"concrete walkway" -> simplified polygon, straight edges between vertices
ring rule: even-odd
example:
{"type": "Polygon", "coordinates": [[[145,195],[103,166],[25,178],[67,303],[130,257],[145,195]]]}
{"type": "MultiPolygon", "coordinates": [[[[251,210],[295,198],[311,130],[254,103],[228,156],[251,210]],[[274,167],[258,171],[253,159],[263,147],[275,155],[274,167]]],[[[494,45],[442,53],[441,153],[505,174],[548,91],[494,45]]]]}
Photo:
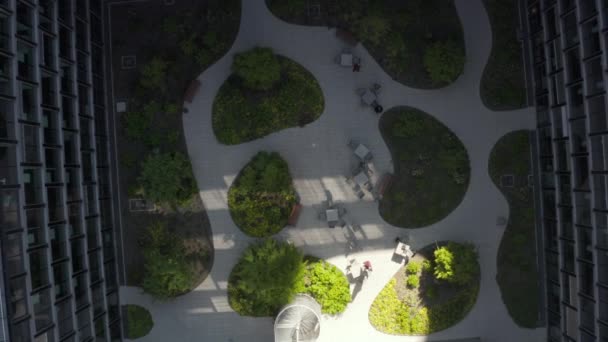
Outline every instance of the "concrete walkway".
{"type": "Polygon", "coordinates": [[[479,82],[491,48],[491,31],[487,15],[480,0],[455,0],[465,33],[467,61],[463,75],[448,87],[431,91],[408,88],[392,80],[359,44],[355,52],[363,61],[362,73],[354,73],[335,64],[333,60],[343,47],[333,31],[323,27],[306,27],[288,24],[273,16],[261,0],[246,0],[243,4],[240,32],[230,52],[199,77],[202,87],[183,119],[189,153],[202,198],[212,224],[215,260],[210,276],[194,291],[169,302],[156,302],[136,288],[121,288],[122,302],[143,305],[151,311],[155,324],[150,334],[140,341],[273,341],[272,318],[243,318],[232,311],[227,303],[226,290],[228,275],[243,250],[251,241],[234,225],[227,208],[227,190],[241,168],[260,150],[276,150],[287,160],[304,208],[297,227],[284,229],[278,236],[293,242],[306,253],[325,258],[343,270],[347,263],[347,241],[343,229],[330,229],[317,219],[317,208],[325,198],[325,190],[331,191],[335,200],[343,202],[350,216],[364,228],[356,236],[361,250],[348,257],[372,261],[374,271],[356,298],[341,316],[323,318],[320,341],[421,341],[482,336],[483,341],[534,342],[542,340],[544,329],[528,330],[517,327],[508,315],[495,280],[497,252],[503,229],[495,224],[497,216],[508,216],[507,202],[490,180],[487,170],[489,153],[497,140],[509,131],[534,128],[534,115],[531,109],[496,113],[484,107],[479,97],[479,82]],[[350,138],[357,138],[371,148],[378,171],[392,171],[391,157],[378,129],[378,117],[368,108],[361,108],[354,89],[370,86],[374,81],[383,85],[380,102],[386,109],[400,105],[413,106],[433,115],[456,133],[467,149],[471,162],[471,182],[463,202],[442,221],[422,229],[408,230],[416,249],[439,240],[471,241],[478,247],[482,272],[480,293],[475,307],[463,321],[449,329],[426,337],[391,336],[376,331],[368,322],[368,310],[374,299],[401,265],[391,261],[395,237],[406,232],[384,222],[378,212],[377,203],[368,198],[361,201],[356,199],[343,180],[349,169],[351,153],[346,144],[350,138]],[[211,118],[213,100],[219,88],[229,75],[233,54],[256,46],[267,46],[303,65],[316,77],[324,93],[326,104],[322,118],[303,128],[288,129],[249,143],[236,146],[224,146],[217,142],[212,131],[211,118]]]}

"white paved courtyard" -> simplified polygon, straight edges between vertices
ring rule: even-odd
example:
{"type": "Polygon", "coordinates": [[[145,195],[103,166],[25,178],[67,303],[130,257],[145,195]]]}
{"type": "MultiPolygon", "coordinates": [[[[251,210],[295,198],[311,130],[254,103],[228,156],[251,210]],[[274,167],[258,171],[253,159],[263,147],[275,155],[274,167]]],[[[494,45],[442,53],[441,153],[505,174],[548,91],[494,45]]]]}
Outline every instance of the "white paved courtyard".
{"type": "Polygon", "coordinates": [[[492,182],[487,171],[489,153],[497,140],[509,131],[534,128],[535,117],[532,109],[509,112],[493,112],[484,107],[479,96],[480,79],[491,49],[491,28],[481,0],[456,0],[457,9],[464,29],[467,59],[463,75],[450,86],[437,90],[419,90],[406,87],[392,80],[359,44],[354,53],[362,57],[362,72],[354,73],[335,64],[334,57],[344,48],[333,31],[323,27],[305,27],[285,23],[272,15],[261,0],[244,0],[239,34],[229,53],[198,77],[202,85],[183,120],[188,149],[197,181],[212,226],[215,257],[213,268],[208,278],[195,291],[168,302],[156,302],[136,288],[122,287],[121,295],[122,304],[139,304],[149,309],[155,322],[154,329],[140,341],[199,341],[220,342],[273,341],[273,319],[240,317],[229,308],[226,291],[228,275],[243,250],[251,241],[232,222],[227,205],[227,190],[242,167],[260,150],[278,151],[288,163],[304,208],[297,227],[285,228],[278,236],[293,242],[306,253],[324,258],[344,270],[347,264],[347,240],[343,228],[330,229],[317,218],[317,211],[328,189],[336,201],[344,202],[350,216],[363,227],[356,237],[361,250],[348,257],[372,261],[374,270],[358,295],[341,316],[323,318],[320,341],[424,341],[449,338],[482,337],[483,341],[526,342],[542,341],[545,329],[530,330],[518,328],[508,315],[495,280],[497,251],[504,228],[496,225],[497,216],[509,216],[507,202],[492,182]],[[478,247],[481,267],[481,286],[477,303],[465,319],[451,328],[428,336],[412,337],[386,335],[375,330],[368,321],[368,310],[375,297],[399,268],[399,264],[391,261],[396,237],[407,230],[389,225],[379,215],[377,202],[368,197],[358,201],[343,178],[349,173],[351,152],[346,144],[350,138],[356,138],[371,148],[377,170],[392,172],[391,157],[378,129],[378,116],[370,109],[361,106],[355,89],[369,86],[374,82],[382,84],[380,103],[387,109],[401,105],[416,107],[434,116],[458,135],[468,152],[471,163],[471,181],[463,202],[445,219],[428,227],[408,231],[416,249],[439,240],[471,241],[478,247]],[[325,109],[320,119],[302,128],[287,129],[250,143],[233,146],[220,145],[215,138],[211,126],[212,104],[218,89],[229,75],[233,54],[255,46],[269,47],[301,64],[317,78],[325,96],[325,109]]]}

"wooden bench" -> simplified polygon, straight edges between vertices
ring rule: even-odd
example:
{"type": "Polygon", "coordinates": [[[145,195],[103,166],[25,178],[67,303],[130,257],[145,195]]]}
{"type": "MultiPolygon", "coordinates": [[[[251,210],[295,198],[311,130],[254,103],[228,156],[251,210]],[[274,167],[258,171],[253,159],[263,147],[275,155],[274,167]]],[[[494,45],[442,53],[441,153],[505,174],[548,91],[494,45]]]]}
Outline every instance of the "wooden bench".
{"type": "Polygon", "coordinates": [[[201,85],[199,80],[195,79],[189,85],[185,93],[184,97],[184,101],[191,103],[194,96],[197,92],[201,85]]]}
{"type": "Polygon", "coordinates": [[[296,226],[297,223],[302,209],[302,205],[298,203],[296,204],[295,204],[292,210],[288,220],[288,225],[292,226],[296,226]]]}
{"type": "Polygon", "coordinates": [[[393,177],[394,176],[390,173],[385,173],[382,177],[381,181],[379,182],[377,192],[379,200],[380,199],[382,199],[384,193],[392,181],[393,177]]]}

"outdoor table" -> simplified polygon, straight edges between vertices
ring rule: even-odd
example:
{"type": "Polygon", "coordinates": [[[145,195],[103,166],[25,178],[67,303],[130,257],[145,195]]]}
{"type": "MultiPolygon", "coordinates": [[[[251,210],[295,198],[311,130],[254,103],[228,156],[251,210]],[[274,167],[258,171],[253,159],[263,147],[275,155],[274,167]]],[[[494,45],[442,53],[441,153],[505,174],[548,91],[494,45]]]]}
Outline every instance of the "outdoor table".
{"type": "Polygon", "coordinates": [[[397,246],[395,249],[394,253],[401,256],[405,258],[410,257],[413,255],[410,246],[402,242],[398,242],[397,246]]]}
{"type": "Polygon", "coordinates": [[[326,213],[327,222],[337,222],[339,219],[339,214],[337,209],[328,209],[327,208],[326,213]]]}
{"type": "Polygon", "coordinates": [[[354,154],[360,159],[363,161],[365,161],[370,151],[365,145],[361,144],[360,143],[354,151],[354,154]]]}
{"type": "Polygon", "coordinates": [[[362,101],[366,104],[368,105],[372,105],[376,100],[377,98],[375,94],[368,90],[366,90],[366,91],[361,97],[362,101]]]}
{"type": "Polygon", "coordinates": [[[369,182],[369,179],[367,175],[362,171],[353,177],[353,179],[356,183],[360,185],[364,185],[369,182]]]}
{"type": "Polygon", "coordinates": [[[349,53],[342,53],[340,57],[340,63],[342,66],[349,67],[353,65],[353,55],[349,53]]]}

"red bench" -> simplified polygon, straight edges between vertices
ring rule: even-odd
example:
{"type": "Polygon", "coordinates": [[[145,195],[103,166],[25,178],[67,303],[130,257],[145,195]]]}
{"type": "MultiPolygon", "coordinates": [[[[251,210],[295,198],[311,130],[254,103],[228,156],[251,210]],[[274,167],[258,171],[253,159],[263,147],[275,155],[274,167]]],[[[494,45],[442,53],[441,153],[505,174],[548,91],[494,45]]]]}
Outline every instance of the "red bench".
{"type": "Polygon", "coordinates": [[[394,176],[390,173],[385,173],[382,177],[381,181],[379,182],[378,189],[377,193],[379,198],[382,199],[384,193],[392,181],[393,177],[394,176]]]}
{"type": "Polygon", "coordinates": [[[298,203],[299,204],[295,204],[289,217],[288,221],[288,225],[292,226],[296,226],[297,223],[302,209],[302,205],[298,203]]]}
{"type": "Polygon", "coordinates": [[[198,90],[200,86],[200,81],[196,79],[189,84],[184,96],[184,101],[191,103],[194,96],[198,90]]]}

